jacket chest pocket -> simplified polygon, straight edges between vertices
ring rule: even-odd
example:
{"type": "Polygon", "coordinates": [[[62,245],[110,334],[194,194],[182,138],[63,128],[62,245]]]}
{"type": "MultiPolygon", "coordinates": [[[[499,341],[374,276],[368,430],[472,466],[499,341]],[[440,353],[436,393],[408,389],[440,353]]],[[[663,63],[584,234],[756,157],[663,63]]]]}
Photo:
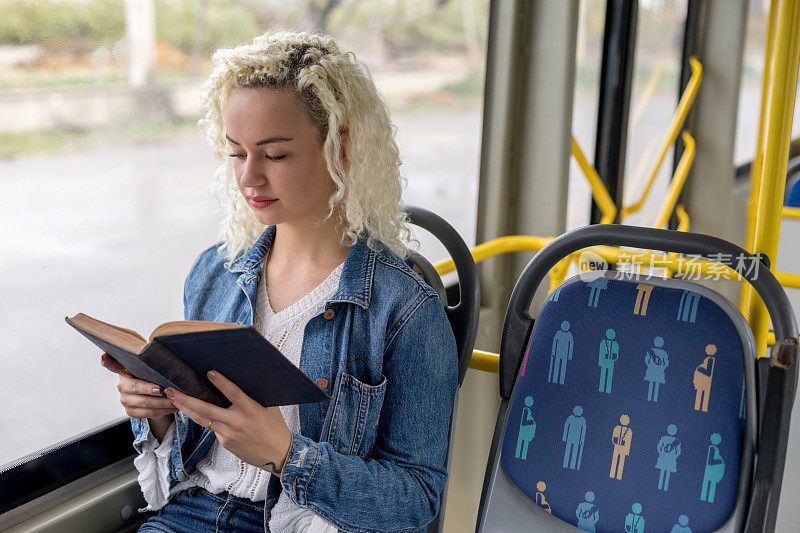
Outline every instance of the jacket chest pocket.
{"type": "Polygon", "coordinates": [[[334,398],[334,403],[328,440],[337,452],[349,455],[366,456],[371,450],[375,441],[380,414],[386,391],[387,381],[383,374],[378,385],[368,385],[358,380],[349,374],[343,373],[334,398]]]}

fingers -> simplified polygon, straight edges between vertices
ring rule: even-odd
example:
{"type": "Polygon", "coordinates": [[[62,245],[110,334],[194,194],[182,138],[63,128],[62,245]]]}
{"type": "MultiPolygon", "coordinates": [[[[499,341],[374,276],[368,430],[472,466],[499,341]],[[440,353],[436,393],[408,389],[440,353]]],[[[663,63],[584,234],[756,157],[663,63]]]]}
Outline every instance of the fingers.
{"type": "Polygon", "coordinates": [[[154,418],[156,417],[174,413],[178,411],[174,406],[172,409],[160,409],[138,408],[126,408],[126,414],[133,418],[154,418]]]}
{"type": "Polygon", "coordinates": [[[164,396],[162,388],[154,383],[148,382],[134,378],[125,376],[121,376],[117,384],[117,388],[120,393],[134,394],[163,397],[164,396]]]}
{"type": "Polygon", "coordinates": [[[228,410],[182,393],[173,388],[169,388],[164,391],[168,397],[177,408],[198,424],[207,427],[210,421],[214,420],[213,429],[216,430],[227,422],[231,415],[228,410]]]}
{"type": "Polygon", "coordinates": [[[251,398],[244,393],[237,385],[218,372],[212,370],[207,373],[209,380],[230,400],[232,404],[243,406],[250,402],[255,402],[251,398]]]}
{"type": "Polygon", "coordinates": [[[176,409],[173,403],[167,398],[160,398],[135,394],[126,394],[124,393],[120,395],[121,401],[125,407],[134,408],[170,409],[176,409]]]}
{"type": "Polygon", "coordinates": [[[177,412],[177,407],[167,398],[125,393],[120,393],[120,402],[125,409],[127,415],[136,418],[149,418],[177,412]]]}
{"type": "Polygon", "coordinates": [[[101,356],[101,365],[109,370],[122,376],[126,376],[133,377],[131,373],[129,372],[111,356],[104,352],[101,356]]]}

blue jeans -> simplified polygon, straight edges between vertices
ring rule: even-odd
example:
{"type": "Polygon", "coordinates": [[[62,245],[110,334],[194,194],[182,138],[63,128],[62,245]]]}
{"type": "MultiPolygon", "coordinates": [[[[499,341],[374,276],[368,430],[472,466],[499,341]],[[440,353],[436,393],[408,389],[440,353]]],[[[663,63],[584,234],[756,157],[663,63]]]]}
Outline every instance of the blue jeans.
{"type": "Polygon", "coordinates": [[[255,502],[251,500],[234,496],[226,492],[213,494],[199,487],[193,487],[179,493],[159,511],[157,516],[153,516],[138,529],[139,533],[165,532],[170,533],[188,533],[215,532],[219,533],[236,532],[264,532],[264,502],[255,502]]]}

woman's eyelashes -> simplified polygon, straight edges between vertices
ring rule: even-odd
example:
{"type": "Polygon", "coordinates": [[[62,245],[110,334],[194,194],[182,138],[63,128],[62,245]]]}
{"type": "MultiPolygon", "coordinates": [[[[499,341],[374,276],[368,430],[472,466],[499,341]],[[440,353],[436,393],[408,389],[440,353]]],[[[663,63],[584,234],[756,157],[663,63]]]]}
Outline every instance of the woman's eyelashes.
{"type": "MultiPolygon", "coordinates": [[[[265,158],[272,161],[277,161],[286,158],[287,154],[282,154],[274,156],[269,155],[265,154],[265,158]]],[[[246,154],[242,153],[230,153],[229,156],[233,158],[244,159],[246,158],[246,154]]]]}

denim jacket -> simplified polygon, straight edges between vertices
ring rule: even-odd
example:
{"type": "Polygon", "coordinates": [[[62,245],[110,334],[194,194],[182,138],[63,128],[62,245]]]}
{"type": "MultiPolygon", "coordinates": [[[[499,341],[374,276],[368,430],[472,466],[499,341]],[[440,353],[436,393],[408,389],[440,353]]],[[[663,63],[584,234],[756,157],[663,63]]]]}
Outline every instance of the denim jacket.
{"type": "MultiPolygon", "coordinates": [[[[273,475],[265,509],[265,530],[269,512],[281,488],[296,503],[310,508],[345,532],[421,531],[438,513],[440,493],[448,478],[445,466],[449,424],[457,383],[457,355],[453,334],[436,293],[397,256],[389,251],[373,252],[361,238],[347,253],[337,292],[306,326],[299,368],[331,396],[330,402],[299,405],[301,432],[293,436],[280,480],[273,475]]],[[[199,254],[187,277],[184,292],[184,319],[252,324],[262,263],[276,232],[270,225],[250,250],[231,264],[221,254],[218,243],[199,254]]],[[[174,426],[174,441],[169,460],[169,487],[188,479],[188,474],[205,454],[215,439],[215,434],[178,412],[174,426]]],[[[135,448],[139,454],[149,431],[148,419],[131,418],[135,448]]]]}

